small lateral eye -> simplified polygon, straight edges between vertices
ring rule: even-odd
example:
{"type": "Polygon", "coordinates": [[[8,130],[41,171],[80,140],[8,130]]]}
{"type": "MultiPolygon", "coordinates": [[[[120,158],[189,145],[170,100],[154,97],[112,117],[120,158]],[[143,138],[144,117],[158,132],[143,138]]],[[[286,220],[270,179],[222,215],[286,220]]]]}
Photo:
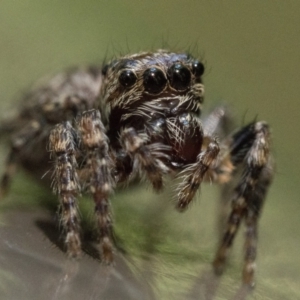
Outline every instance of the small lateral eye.
{"type": "Polygon", "coordinates": [[[183,65],[180,63],[176,63],[170,67],[168,71],[168,76],[171,86],[177,90],[180,91],[186,90],[189,86],[191,81],[191,74],[188,68],[183,65]]]}
{"type": "Polygon", "coordinates": [[[199,76],[203,75],[205,69],[203,64],[202,63],[198,61],[194,61],[192,64],[192,70],[193,74],[197,77],[201,77],[199,76]]]}
{"type": "Polygon", "coordinates": [[[123,70],[119,76],[119,80],[120,84],[127,88],[131,87],[136,83],[137,79],[136,74],[131,70],[123,70]]]}
{"type": "Polygon", "coordinates": [[[145,90],[146,91],[151,94],[157,94],[161,92],[165,87],[167,82],[167,80],[162,70],[158,68],[154,67],[153,67],[146,70],[143,75],[143,82],[145,90]]]}

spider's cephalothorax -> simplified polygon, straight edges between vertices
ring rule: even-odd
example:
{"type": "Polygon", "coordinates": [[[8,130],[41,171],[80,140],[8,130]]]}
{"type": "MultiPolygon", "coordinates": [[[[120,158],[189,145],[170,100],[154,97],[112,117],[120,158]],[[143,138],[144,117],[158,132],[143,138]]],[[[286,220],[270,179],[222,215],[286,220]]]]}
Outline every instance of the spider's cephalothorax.
{"type": "Polygon", "coordinates": [[[243,281],[248,284],[252,284],[255,264],[258,219],[272,176],[272,170],[269,153],[270,137],[268,125],[264,122],[253,122],[230,134],[225,123],[227,116],[225,108],[217,108],[201,123],[199,118],[204,94],[202,79],[204,67],[200,61],[187,54],[180,54],[159,50],[153,53],[146,52],[129,56],[114,60],[102,68],[98,67],[71,70],[67,73],[58,75],[45,84],[32,90],[25,98],[24,105],[17,117],[1,125],[0,134],[12,133],[11,150],[1,184],[1,194],[7,190],[16,166],[21,165],[36,175],[44,174],[48,168],[49,152],[55,162],[53,175],[54,187],[60,198],[62,222],[66,235],[65,242],[69,256],[80,256],[81,250],[80,227],[76,203],[79,193],[86,190],[93,196],[99,231],[100,246],[103,262],[113,263],[112,222],[110,211],[109,197],[117,184],[131,179],[138,175],[144,175],[158,192],[163,186],[163,175],[168,174],[180,177],[181,181],[176,190],[177,196],[177,208],[182,212],[192,200],[202,181],[209,180],[222,184],[230,182],[236,173],[238,167],[242,168],[242,174],[232,195],[232,209],[213,265],[217,275],[222,272],[231,245],[242,219],[246,224],[245,260],[243,274],[243,281]],[[214,135],[221,132],[223,140],[218,143],[214,135]]]}
{"type": "MultiPolygon", "coordinates": [[[[107,136],[118,157],[130,157],[134,161],[136,151],[142,151],[136,147],[142,142],[143,147],[147,145],[144,151],[148,151],[154,159],[147,168],[141,166],[146,172],[155,189],[160,189],[162,185],[162,174],[167,173],[172,169],[180,169],[188,164],[196,161],[202,144],[203,136],[203,131],[197,116],[199,116],[205,88],[201,82],[201,76],[205,70],[202,63],[188,55],[172,53],[164,51],[159,51],[155,53],[143,53],[136,55],[128,56],[110,63],[103,70],[104,77],[100,95],[100,110],[102,114],[102,119],[107,129],[107,136]],[[152,150],[156,149],[155,156],[152,150]]],[[[132,172],[131,167],[127,166],[125,178],[132,172]]]]}

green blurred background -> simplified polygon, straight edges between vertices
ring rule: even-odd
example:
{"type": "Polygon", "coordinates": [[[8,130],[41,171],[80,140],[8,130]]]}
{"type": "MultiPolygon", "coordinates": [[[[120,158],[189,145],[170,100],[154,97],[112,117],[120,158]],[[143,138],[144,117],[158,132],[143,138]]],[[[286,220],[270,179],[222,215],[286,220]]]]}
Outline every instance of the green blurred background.
{"type": "MultiPolygon", "coordinates": [[[[300,205],[299,196],[300,142],[299,138],[300,120],[299,82],[300,58],[300,1],[285,0],[243,1],[181,1],[177,0],[151,1],[133,0],[129,1],[79,0],[52,1],[36,0],[1,0],[0,5],[0,84],[1,118],[13,112],[23,92],[40,77],[57,72],[69,66],[96,63],[101,64],[104,58],[116,55],[158,48],[166,48],[177,51],[190,51],[205,62],[206,108],[210,108],[220,102],[226,102],[232,107],[238,126],[254,118],[267,121],[272,126],[274,155],[276,162],[276,176],[265,206],[260,225],[257,280],[257,287],[251,298],[256,299],[300,299],[300,205]]],[[[205,185],[197,202],[186,214],[177,214],[168,200],[169,190],[158,196],[143,187],[139,187],[117,192],[113,200],[117,233],[140,273],[151,268],[151,283],[158,299],[181,298],[182,291],[188,291],[202,270],[209,267],[217,241],[217,232],[215,227],[218,193],[214,187],[205,185]],[[146,252],[148,264],[142,264],[146,252]]],[[[242,235],[234,247],[232,258],[215,299],[229,299],[239,287],[242,256],[242,235]]],[[[8,200],[21,205],[32,199],[38,203],[45,191],[37,187],[37,182],[29,179],[23,174],[19,174],[12,188],[12,192],[2,207],[9,207],[8,200]]],[[[1,147],[1,171],[3,166],[5,147],[1,147]]]]}

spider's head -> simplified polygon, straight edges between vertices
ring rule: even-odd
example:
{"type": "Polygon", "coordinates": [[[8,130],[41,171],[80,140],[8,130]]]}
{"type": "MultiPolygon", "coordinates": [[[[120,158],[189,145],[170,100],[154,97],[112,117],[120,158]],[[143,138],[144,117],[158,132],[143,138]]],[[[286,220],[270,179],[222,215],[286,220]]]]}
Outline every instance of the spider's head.
{"type": "Polygon", "coordinates": [[[139,120],[151,119],[159,117],[171,117],[183,112],[193,112],[199,114],[200,112],[204,94],[204,87],[202,83],[201,77],[204,72],[204,67],[202,63],[191,56],[187,54],[180,54],[168,52],[164,50],[158,50],[157,52],[151,53],[143,53],[126,56],[122,58],[111,62],[103,68],[103,85],[101,89],[101,99],[100,107],[104,118],[110,123],[115,122],[124,124],[127,122],[135,122],[139,120]]]}

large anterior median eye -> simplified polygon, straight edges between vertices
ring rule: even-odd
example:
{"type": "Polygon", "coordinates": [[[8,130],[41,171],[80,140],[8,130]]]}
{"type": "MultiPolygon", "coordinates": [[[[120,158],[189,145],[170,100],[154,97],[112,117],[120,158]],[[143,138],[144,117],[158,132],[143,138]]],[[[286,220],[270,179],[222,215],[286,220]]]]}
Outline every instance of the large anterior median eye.
{"type": "Polygon", "coordinates": [[[165,87],[167,82],[167,80],[162,70],[158,68],[154,67],[153,67],[146,70],[143,75],[143,81],[144,87],[147,92],[151,94],[157,94],[161,92],[165,87]]]}
{"type": "Polygon", "coordinates": [[[120,84],[127,88],[131,87],[132,86],[136,83],[137,79],[136,74],[131,70],[123,70],[120,75],[119,78],[119,80],[120,84]]]}
{"type": "Polygon", "coordinates": [[[170,67],[168,71],[168,78],[172,87],[177,90],[180,91],[186,90],[189,86],[191,81],[191,74],[188,68],[184,66],[180,63],[176,63],[170,67]]]}

